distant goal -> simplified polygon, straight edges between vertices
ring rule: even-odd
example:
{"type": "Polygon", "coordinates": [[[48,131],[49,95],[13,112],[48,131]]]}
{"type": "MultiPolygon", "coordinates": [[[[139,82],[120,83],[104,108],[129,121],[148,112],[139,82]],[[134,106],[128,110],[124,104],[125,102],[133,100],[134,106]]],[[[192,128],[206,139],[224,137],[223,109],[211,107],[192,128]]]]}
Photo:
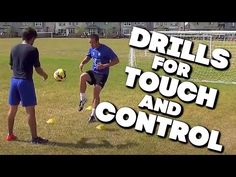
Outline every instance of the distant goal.
{"type": "MultiPolygon", "coordinates": [[[[164,34],[169,36],[173,36],[178,37],[192,41],[193,41],[194,45],[192,54],[196,54],[198,44],[200,43],[208,46],[207,58],[211,59],[211,54],[214,49],[218,48],[222,48],[227,50],[231,53],[230,66],[227,70],[217,70],[212,67],[208,67],[200,65],[194,63],[190,63],[193,69],[190,80],[197,82],[221,83],[226,84],[236,84],[236,31],[157,31],[164,34]]],[[[149,52],[148,50],[130,49],[129,60],[129,66],[136,66],[140,68],[146,68],[150,70],[152,61],[155,55],[159,55],[161,54],[149,52]]],[[[188,63],[186,60],[176,59],[173,57],[169,57],[169,59],[175,59],[176,61],[188,63]]],[[[162,57],[168,58],[166,55],[162,57]]]]}
{"type": "Polygon", "coordinates": [[[53,32],[37,32],[38,36],[36,37],[41,38],[53,38],[53,32]]]}

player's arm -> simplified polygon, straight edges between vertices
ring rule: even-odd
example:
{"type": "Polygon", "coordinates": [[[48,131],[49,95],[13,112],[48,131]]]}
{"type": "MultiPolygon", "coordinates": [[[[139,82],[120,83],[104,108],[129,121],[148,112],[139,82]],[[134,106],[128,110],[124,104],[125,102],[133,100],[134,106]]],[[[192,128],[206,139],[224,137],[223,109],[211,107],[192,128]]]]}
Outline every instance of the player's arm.
{"type": "Polygon", "coordinates": [[[34,58],[34,64],[33,64],[35,68],[35,70],[39,75],[43,77],[43,78],[45,81],[48,77],[47,73],[41,68],[41,65],[39,59],[39,53],[37,48],[36,47],[33,54],[34,58]]]}
{"type": "Polygon", "coordinates": [[[108,63],[99,65],[98,68],[98,69],[102,69],[113,66],[119,63],[119,61],[118,57],[117,57],[113,59],[108,63]]]}
{"type": "Polygon", "coordinates": [[[45,81],[48,77],[47,73],[40,67],[35,67],[35,71],[41,76],[44,78],[45,81]]]}
{"type": "Polygon", "coordinates": [[[90,61],[91,57],[90,56],[86,56],[82,61],[83,62],[81,62],[79,67],[80,67],[81,72],[83,72],[83,66],[90,61]]]}
{"type": "Polygon", "coordinates": [[[10,60],[9,64],[11,69],[13,69],[13,63],[12,52],[10,55],[10,60]]]}
{"type": "Polygon", "coordinates": [[[108,63],[108,67],[114,66],[115,65],[119,63],[119,60],[117,56],[116,58],[112,60],[110,61],[112,62],[108,63]]]}
{"type": "Polygon", "coordinates": [[[109,49],[105,52],[108,52],[106,54],[109,59],[110,57],[109,63],[102,64],[98,66],[98,69],[101,69],[108,68],[115,65],[119,63],[119,58],[118,57],[111,48],[107,48],[109,49]]]}

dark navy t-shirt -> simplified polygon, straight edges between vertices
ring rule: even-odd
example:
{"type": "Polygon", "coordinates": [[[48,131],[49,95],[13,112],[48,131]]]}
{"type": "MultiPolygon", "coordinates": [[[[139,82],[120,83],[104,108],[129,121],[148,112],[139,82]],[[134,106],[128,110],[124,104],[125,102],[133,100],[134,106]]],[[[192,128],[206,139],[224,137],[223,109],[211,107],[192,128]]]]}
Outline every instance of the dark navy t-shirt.
{"type": "Polygon", "coordinates": [[[117,56],[113,51],[112,49],[107,46],[103,44],[99,44],[101,45],[97,48],[90,48],[87,55],[88,56],[93,59],[93,63],[92,68],[93,71],[99,74],[108,75],[109,73],[109,67],[108,67],[104,69],[98,70],[97,67],[98,64],[103,64],[110,63],[110,61],[116,59],[117,57],[117,56]]]}
{"type": "Polygon", "coordinates": [[[10,62],[11,68],[13,71],[13,77],[15,78],[32,80],[33,71],[33,67],[40,67],[39,54],[38,49],[29,44],[19,44],[12,48],[10,55],[10,62]]]}

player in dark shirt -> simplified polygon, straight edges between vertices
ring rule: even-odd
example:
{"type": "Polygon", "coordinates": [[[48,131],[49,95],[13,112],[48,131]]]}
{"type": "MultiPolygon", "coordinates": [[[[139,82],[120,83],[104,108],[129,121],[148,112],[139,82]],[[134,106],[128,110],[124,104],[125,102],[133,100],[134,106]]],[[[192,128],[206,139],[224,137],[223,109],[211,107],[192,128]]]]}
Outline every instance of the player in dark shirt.
{"type": "Polygon", "coordinates": [[[32,137],[32,143],[38,144],[47,143],[49,140],[42,138],[37,135],[37,126],[35,112],[35,105],[37,105],[37,101],[36,96],[33,79],[32,77],[33,73],[33,66],[37,72],[45,81],[48,77],[47,73],[42,69],[40,64],[39,57],[39,53],[37,48],[33,46],[35,40],[37,36],[35,29],[28,27],[23,32],[22,39],[22,43],[17,45],[12,48],[10,55],[10,66],[13,71],[13,75],[11,79],[11,84],[9,92],[9,104],[10,108],[8,114],[8,134],[6,138],[7,141],[11,141],[17,138],[13,132],[14,122],[15,118],[18,108],[20,102],[25,109],[28,117],[28,122],[30,129],[32,137]]]}

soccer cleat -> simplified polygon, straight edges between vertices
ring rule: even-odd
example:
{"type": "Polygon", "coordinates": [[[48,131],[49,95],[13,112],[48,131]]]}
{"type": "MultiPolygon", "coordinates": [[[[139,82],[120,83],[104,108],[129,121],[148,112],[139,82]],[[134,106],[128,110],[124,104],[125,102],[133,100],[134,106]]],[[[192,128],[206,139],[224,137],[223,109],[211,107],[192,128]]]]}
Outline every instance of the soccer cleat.
{"type": "Polygon", "coordinates": [[[97,120],[95,116],[90,116],[88,120],[88,123],[92,123],[97,122],[97,120]]]}
{"type": "Polygon", "coordinates": [[[35,137],[37,138],[33,138],[31,142],[31,143],[36,144],[44,144],[48,143],[48,140],[40,137],[35,137]]]}
{"type": "Polygon", "coordinates": [[[13,141],[17,139],[17,137],[13,134],[8,134],[6,137],[6,141],[13,141]]]}
{"type": "Polygon", "coordinates": [[[85,98],[80,101],[78,111],[82,111],[86,102],[87,102],[87,99],[85,98]]]}

